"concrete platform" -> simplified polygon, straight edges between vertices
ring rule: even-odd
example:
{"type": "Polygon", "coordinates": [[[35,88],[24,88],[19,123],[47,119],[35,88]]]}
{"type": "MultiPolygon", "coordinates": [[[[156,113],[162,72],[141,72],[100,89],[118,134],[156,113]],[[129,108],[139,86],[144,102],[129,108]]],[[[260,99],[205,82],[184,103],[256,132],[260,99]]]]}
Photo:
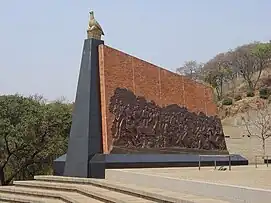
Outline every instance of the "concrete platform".
{"type": "Polygon", "coordinates": [[[240,202],[253,203],[258,202],[265,203],[269,203],[271,198],[271,182],[270,178],[271,172],[271,168],[265,166],[267,165],[262,165],[257,169],[253,164],[248,166],[233,166],[231,171],[227,170],[223,171],[214,170],[214,167],[203,167],[200,171],[196,168],[192,167],[188,168],[169,168],[137,169],[112,169],[106,170],[106,179],[113,181],[119,181],[127,184],[131,183],[144,186],[145,187],[156,187],[174,192],[179,192],[205,196],[235,203],[242,203],[240,202]]]}
{"type": "MultiPolygon", "coordinates": [[[[246,166],[233,166],[230,172],[226,166],[227,171],[222,171],[214,170],[214,167],[202,167],[200,171],[196,168],[189,167],[187,168],[164,168],[156,169],[158,168],[140,170],[136,169],[129,169],[121,170],[122,172],[126,172],[139,174],[152,175],[185,180],[198,181],[202,181],[210,183],[224,184],[229,185],[255,188],[266,189],[271,190],[271,179],[268,178],[271,177],[271,166],[267,167],[266,165],[259,165],[258,168],[255,168],[255,165],[250,165],[246,166]]],[[[107,170],[106,174],[109,174],[111,170],[107,170]]]]}

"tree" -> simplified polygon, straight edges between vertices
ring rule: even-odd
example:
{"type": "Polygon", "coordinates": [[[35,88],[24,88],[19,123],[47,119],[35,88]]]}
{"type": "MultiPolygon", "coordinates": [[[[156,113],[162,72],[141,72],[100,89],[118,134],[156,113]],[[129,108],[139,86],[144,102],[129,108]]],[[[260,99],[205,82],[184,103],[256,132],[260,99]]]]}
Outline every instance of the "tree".
{"type": "Polygon", "coordinates": [[[200,69],[204,66],[200,63],[200,64],[196,62],[198,61],[193,60],[189,61],[185,61],[184,63],[184,66],[181,67],[176,69],[176,72],[182,75],[184,75],[190,78],[190,79],[194,79],[194,80],[198,79],[199,74],[198,76],[197,72],[198,73],[202,70],[200,69]]]}
{"type": "Polygon", "coordinates": [[[14,179],[24,179],[31,178],[38,172],[46,173],[51,167],[54,159],[65,152],[67,147],[67,140],[71,124],[71,106],[60,102],[55,102],[47,104],[44,101],[43,97],[25,97],[17,95],[8,95],[6,96],[0,96],[0,151],[1,155],[0,160],[0,179],[2,185],[7,185],[14,179]]]}
{"type": "Polygon", "coordinates": [[[270,136],[271,138],[271,112],[270,107],[269,109],[267,105],[263,105],[265,106],[258,110],[257,109],[256,116],[254,114],[253,116],[248,113],[247,114],[246,119],[245,117],[241,117],[244,122],[246,129],[248,138],[249,137],[255,137],[261,140],[262,144],[263,154],[265,157],[266,153],[266,141],[270,136]]]}
{"type": "Polygon", "coordinates": [[[229,61],[228,56],[227,54],[221,53],[223,54],[218,54],[216,57],[209,61],[204,65],[204,70],[206,73],[204,80],[212,86],[216,91],[218,100],[221,100],[223,96],[223,89],[224,83],[234,76],[234,74],[231,68],[231,61],[229,61]]]}
{"type": "Polygon", "coordinates": [[[271,56],[271,47],[270,43],[260,43],[256,42],[251,44],[245,45],[241,47],[239,47],[234,51],[232,53],[232,65],[236,68],[247,84],[249,89],[249,91],[254,91],[256,87],[262,73],[263,69],[265,69],[271,56]]]}
{"type": "Polygon", "coordinates": [[[259,72],[257,79],[256,77],[255,85],[254,89],[255,88],[260,78],[262,71],[262,70],[266,69],[269,65],[271,57],[271,42],[267,43],[263,43],[257,44],[257,46],[253,49],[252,50],[252,54],[256,57],[257,61],[258,64],[257,64],[259,72]]]}

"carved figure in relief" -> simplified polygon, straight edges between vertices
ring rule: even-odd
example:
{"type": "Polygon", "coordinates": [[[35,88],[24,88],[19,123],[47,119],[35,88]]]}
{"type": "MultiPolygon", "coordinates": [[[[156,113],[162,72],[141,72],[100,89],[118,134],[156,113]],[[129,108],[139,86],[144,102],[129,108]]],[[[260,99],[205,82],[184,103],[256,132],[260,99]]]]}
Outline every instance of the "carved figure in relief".
{"type": "Polygon", "coordinates": [[[226,144],[221,123],[218,117],[211,116],[207,116],[202,112],[198,114],[190,112],[185,108],[177,105],[171,105],[160,107],[153,101],[148,101],[141,97],[137,97],[130,91],[126,89],[117,88],[110,101],[109,110],[114,116],[114,118],[111,129],[113,138],[113,145],[134,148],[158,148],[173,147],[188,148],[212,150],[226,150],[226,144]]]}

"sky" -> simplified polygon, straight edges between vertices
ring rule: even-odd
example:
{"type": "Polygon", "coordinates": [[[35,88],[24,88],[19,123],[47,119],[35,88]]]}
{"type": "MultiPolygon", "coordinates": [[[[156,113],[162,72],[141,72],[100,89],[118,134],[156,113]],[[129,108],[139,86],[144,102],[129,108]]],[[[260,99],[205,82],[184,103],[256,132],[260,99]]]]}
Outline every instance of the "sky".
{"type": "Polygon", "coordinates": [[[167,0],[129,0],[42,0],[0,0],[0,94],[13,94],[18,93],[26,96],[36,94],[42,95],[50,101],[64,97],[69,101],[73,101],[75,96],[83,44],[86,34],[86,30],[88,25],[89,11],[94,10],[95,16],[105,32],[104,40],[107,45],[172,71],[181,66],[185,61],[194,60],[201,62],[206,62],[217,54],[243,44],[255,41],[269,41],[271,37],[271,28],[270,24],[271,14],[271,0],[265,0],[167,0]]]}

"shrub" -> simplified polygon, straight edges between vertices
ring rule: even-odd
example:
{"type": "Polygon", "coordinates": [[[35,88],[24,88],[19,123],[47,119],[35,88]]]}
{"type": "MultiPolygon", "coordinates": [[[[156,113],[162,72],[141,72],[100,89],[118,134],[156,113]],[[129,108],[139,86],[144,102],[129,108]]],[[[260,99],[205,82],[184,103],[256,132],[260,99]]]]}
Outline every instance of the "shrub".
{"type": "Polygon", "coordinates": [[[234,99],[236,100],[234,101],[237,101],[242,100],[242,96],[240,95],[236,95],[234,99]]]}
{"type": "Polygon", "coordinates": [[[268,99],[268,97],[269,97],[271,93],[270,89],[266,88],[263,88],[259,90],[259,92],[260,98],[264,99],[268,99]]]}
{"type": "Polygon", "coordinates": [[[247,97],[254,97],[255,95],[256,94],[252,91],[248,91],[247,93],[247,97]]]}
{"type": "Polygon", "coordinates": [[[266,86],[271,86],[271,78],[270,74],[267,78],[263,78],[262,81],[263,85],[266,86]]]}
{"type": "Polygon", "coordinates": [[[225,98],[222,102],[223,105],[232,105],[233,104],[233,100],[230,98],[225,98]]]}

